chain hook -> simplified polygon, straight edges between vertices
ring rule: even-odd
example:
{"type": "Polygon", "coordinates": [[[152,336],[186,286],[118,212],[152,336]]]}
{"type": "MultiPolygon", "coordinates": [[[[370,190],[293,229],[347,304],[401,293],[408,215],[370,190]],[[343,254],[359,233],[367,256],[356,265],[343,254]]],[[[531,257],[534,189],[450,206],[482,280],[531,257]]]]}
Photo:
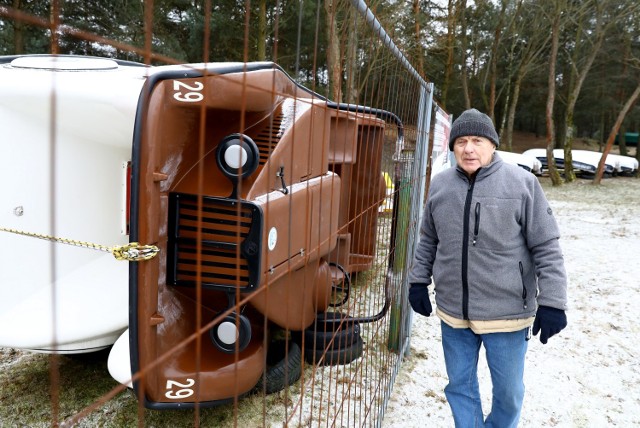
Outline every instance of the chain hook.
{"type": "Polygon", "coordinates": [[[158,254],[159,248],[153,245],[141,245],[136,242],[132,242],[125,245],[112,247],[110,250],[112,254],[117,260],[136,261],[143,261],[150,260],[158,254]]]}
{"type": "Polygon", "coordinates": [[[109,247],[89,242],[56,237],[49,235],[37,233],[22,231],[10,228],[0,227],[0,232],[6,232],[24,236],[36,238],[54,242],[106,252],[110,252],[117,260],[132,261],[145,261],[153,258],[159,253],[159,248],[154,245],[141,245],[137,242],[132,242],[125,245],[109,247]]]}

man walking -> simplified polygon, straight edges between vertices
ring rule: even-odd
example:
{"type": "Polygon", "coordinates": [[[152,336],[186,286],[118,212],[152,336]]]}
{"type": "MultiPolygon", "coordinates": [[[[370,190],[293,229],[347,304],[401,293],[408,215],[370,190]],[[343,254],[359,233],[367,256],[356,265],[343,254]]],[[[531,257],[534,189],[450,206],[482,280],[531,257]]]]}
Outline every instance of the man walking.
{"type": "Polygon", "coordinates": [[[436,313],[441,320],[442,342],[449,383],[444,390],[457,427],[509,428],[517,426],[524,396],[524,363],[529,337],[539,333],[542,344],[566,327],[567,283],[562,253],[559,244],[559,230],[551,209],[536,177],[520,168],[503,162],[495,152],[499,145],[499,138],[489,117],[475,109],[469,109],[454,121],[450,135],[449,147],[454,153],[457,165],[435,176],[432,181],[420,231],[420,238],[409,276],[410,287],[409,298],[412,309],[427,317],[433,312],[427,289],[433,280],[435,287],[436,313]],[[481,405],[477,373],[478,354],[482,345],[485,349],[493,386],[492,408],[485,421],[481,405]]]}

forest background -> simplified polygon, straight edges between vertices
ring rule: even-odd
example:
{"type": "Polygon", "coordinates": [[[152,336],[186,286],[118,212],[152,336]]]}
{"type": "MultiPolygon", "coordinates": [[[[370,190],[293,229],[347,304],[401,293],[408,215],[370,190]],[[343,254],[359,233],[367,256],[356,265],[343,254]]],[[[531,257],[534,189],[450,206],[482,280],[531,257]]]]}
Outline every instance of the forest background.
{"type": "MultiPolygon", "coordinates": [[[[620,134],[619,153],[628,155],[625,133],[640,131],[640,108],[634,106],[640,92],[640,3],[636,0],[422,0],[392,1],[369,1],[367,5],[420,75],[434,85],[437,104],[455,116],[473,106],[492,116],[501,136],[501,149],[512,151],[514,131],[523,131],[545,139],[548,148],[565,148],[565,161],[575,139],[587,140],[602,152],[609,138],[620,134]]],[[[395,70],[384,63],[389,59],[358,47],[357,39],[363,23],[356,18],[357,11],[350,0],[215,0],[161,0],[149,1],[111,0],[92,2],[78,0],[56,1],[0,0],[0,55],[52,53],[106,56],[149,64],[268,60],[276,62],[300,83],[335,101],[359,103],[365,90],[375,106],[377,88],[365,88],[363,84],[371,79],[393,81],[395,70]]],[[[564,179],[571,182],[575,177],[568,167],[564,179]]]]}

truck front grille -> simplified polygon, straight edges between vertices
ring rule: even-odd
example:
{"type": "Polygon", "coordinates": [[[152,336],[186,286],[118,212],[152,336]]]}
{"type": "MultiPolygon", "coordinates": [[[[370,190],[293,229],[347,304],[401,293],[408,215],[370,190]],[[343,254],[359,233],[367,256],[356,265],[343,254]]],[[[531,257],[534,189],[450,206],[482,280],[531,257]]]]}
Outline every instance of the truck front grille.
{"type": "Polygon", "coordinates": [[[262,229],[262,212],[259,206],[249,202],[206,196],[201,197],[200,220],[198,214],[198,196],[184,193],[170,193],[168,250],[167,261],[167,284],[182,286],[195,286],[198,282],[198,265],[199,267],[199,281],[204,288],[221,289],[239,288],[244,289],[253,289],[259,285],[262,229]]]}

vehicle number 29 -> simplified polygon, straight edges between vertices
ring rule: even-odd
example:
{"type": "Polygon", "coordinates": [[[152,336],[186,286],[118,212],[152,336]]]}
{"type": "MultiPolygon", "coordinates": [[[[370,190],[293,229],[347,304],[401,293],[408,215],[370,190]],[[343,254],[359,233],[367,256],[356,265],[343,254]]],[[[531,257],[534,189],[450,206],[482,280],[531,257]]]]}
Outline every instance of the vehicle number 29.
{"type": "Polygon", "coordinates": [[[166,387],[167,391],[164,395],[169,399],[182,399],[187,398],[194,394],[194,390],[191,388],[195,384],[195,380],[187,377],[186,382],[182,383],[172,380],[167,380],[166,387]]]}
{"type": "Polygon", "coordinates": [[[173,80],[173,88],[174,92],[173,96],[177,101],[186,102],[198,102],[203,100],[204,96],[201,92],[204,86],[202,82],[195,81],[190,84],[188,84],[178,80],[173,80]]]}

